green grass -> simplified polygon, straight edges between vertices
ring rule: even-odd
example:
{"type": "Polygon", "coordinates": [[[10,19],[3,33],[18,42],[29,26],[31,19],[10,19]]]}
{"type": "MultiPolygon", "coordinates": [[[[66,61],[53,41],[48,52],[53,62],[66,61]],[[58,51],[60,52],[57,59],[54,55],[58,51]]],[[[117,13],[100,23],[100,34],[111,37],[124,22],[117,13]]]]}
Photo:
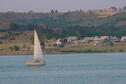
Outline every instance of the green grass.
{"type": "Polygon", "coordinates": [[[66,50],[62,51],[60,52],[69,53],[97,53],[108,52],[105,50],[97,50],[90,49],[86,50],[68,50],[64,51],[66,50]]]}

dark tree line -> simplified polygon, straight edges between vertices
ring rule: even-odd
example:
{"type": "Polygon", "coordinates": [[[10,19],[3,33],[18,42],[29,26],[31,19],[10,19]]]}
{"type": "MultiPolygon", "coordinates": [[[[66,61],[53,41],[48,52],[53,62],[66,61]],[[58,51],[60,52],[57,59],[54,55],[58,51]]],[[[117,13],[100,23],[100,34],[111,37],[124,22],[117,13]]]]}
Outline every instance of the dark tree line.
{"type": "Polygon", "coordinates": [[[66,28],[60,29],[62,28],[58,28],[55,26],[47,25],[43,24],[39,25],[41,24],[36,25],[38,24],[24,24],[26,25],[22,24],[24,25],[18,24],[13,24],[15,23],[11,24],[10,29],[10,31],[34,31],[32,30],[36,29],[40,37],[47,39],[56,38],[62,38],[72,36],[84,37],[93,36],[101,36],[105,35],[110,36],[115,36],[119,37],[124,36],[126,35],[126,28],[124,27],[120,27],[120,28],[113,26],[106,25],[106,28],[104,25],[96,27],[82,26],[78,25],[68,26],[66,28]]]}

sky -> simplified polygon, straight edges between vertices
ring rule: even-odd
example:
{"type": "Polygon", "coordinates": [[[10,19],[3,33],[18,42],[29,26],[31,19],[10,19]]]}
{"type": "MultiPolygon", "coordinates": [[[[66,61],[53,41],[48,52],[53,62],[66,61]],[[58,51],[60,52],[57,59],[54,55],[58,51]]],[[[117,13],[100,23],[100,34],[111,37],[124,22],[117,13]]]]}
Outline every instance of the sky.
{"type": "Polygon", "coordinates": [[[71,11],[82,9],[82,10],[97,9],[103,9],[113,7],[118,7],[119,9],[119,7],[123,8],[121,7],[126,6],[126,0],[0,0],[0,11],[6,12],[7,11],[23,12],[25,11],[32,10],[36,12],[48,12],[53,9],[56,10],[60,11],[60,12],[72,10],[71,11]]]}

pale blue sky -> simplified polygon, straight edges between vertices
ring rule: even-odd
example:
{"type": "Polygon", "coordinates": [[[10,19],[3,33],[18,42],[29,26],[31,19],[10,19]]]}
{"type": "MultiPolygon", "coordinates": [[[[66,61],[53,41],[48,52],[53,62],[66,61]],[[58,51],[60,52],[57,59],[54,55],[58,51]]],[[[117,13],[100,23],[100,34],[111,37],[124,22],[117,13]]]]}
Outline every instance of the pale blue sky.
{"type": "Polygon", "coordinates": [[[126,6],[126,0],[0,0],[0,11],[19,11],[17,12],[32,10],[38,12],[47,12],[51,10],[52,9],[56,9],[60,11],[64,11],[73,10],[80,9],[84,10],[91,9],[101,9],[108,8],[113,6],[117,7],[121,7],[126,6]]]}

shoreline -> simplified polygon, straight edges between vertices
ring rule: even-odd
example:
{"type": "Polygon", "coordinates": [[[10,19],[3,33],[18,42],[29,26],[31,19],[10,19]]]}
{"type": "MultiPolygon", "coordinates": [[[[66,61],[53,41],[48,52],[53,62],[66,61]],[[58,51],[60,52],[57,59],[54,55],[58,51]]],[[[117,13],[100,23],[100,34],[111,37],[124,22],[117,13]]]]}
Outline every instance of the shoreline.
{"type": "MultiPolygon", "coordinates": [[[[61,52],[58,52],[54,53],[44,53],[44,55],[54,55],[63,54],[61,55],[66,54],[99,54],[106,53],[104,54],[111,53],[126,53],[126,52],[83,52],[79,53],[75,52],[76,53],[70,52],[65,53],[61,52]]],[[[13,53],[14,52],[8,53],[4,54],[6,53],[1,53],[0,51],[0,56],[9,56],[22,55],[28,55],[29,56],[34,54],[30,52],[28,53],[15,52],[13,53]]]]}
{"type": "MultiPolygon", "coordinates": [[[[53,48],[48,47],[44,49],[43,48],[43,52],[45,55],[49,55],[53,54],[51,55],[60,54],[86,54],[91,53],[89,54],[100,53],[126,53],[126,42],[122,43],[114,43],[114,44],[113,46],[105,45],[100,45],[94,46],[93,44],[89,44],[85,45],[83,44],[70,46],[66,46],[62,48],[58,47],[51,47],[53,48]]],[[[2,55],[6,56],[4,55],[33,55],[34,49],[33,51],[33,47],[29,47],[32,45],[30,44],[28,44],[25,49],[24,47],[23,49],[23,45],[21,44],[16,44],[19,48],[19,50],[8,49],[12,46],[14,46],[14,43],[13,45],[9,44],[10,45],[1,45],[0,48],[1,46],[0,55],[4,56],[2,55]]]]}

